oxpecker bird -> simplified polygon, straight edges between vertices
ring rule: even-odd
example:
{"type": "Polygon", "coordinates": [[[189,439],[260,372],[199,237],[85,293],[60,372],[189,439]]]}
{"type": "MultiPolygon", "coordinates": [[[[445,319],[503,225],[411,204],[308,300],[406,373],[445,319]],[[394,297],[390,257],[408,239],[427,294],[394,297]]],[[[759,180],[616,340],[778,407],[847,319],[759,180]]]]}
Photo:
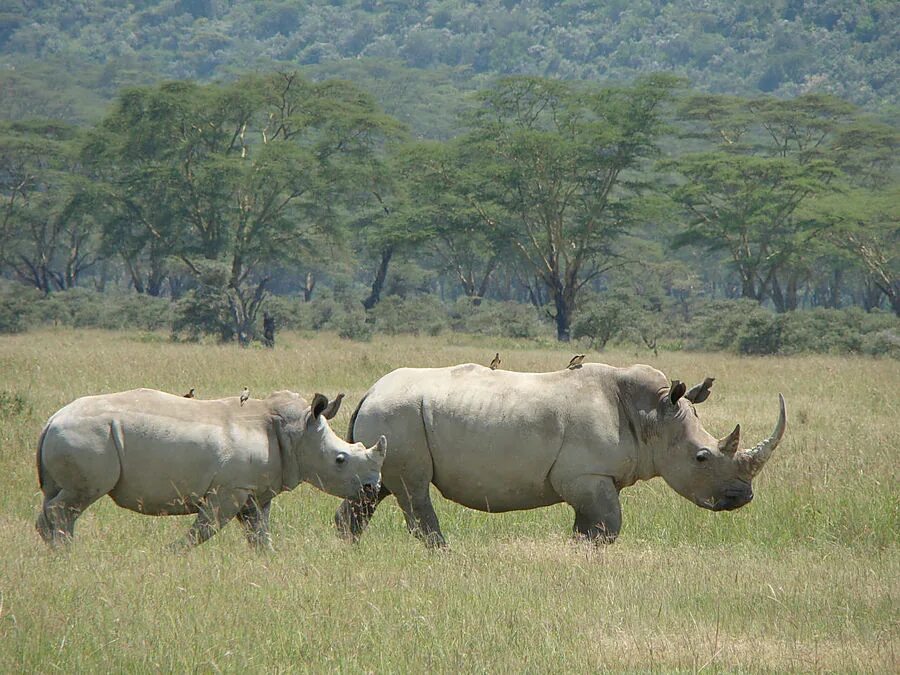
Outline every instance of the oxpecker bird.
{"type": "Polygon", "coordinates": [[[572,357],[567,367],[569,369],[576,369],[581,367],[582,363],[586,356],[585,354],[580,354],[572,357]]]}
{"type": "Polygon", "coordinates": [[[501,360],[499,356],[499,353],[496,353],[495,356],[491,362],[490,365],[491,370],[495,370],[500,366],[501,362],[501,360]]]}
{"type": "Polygon", "coordinates": [[[240,397],[240,402],[241,408],[245,402],[249,399],[250,395],[249,389],[245,386],[242,391],[240,397]]]}
{"type": "Polygon", "coordinates": [[[706,377],[702,383],[694,386],[685,394],[685,397],[694,404],[701,403],[709,397],[711,388],[715,379],[711,377],[706,377]]]}
{"type": "Polygon", "coordinates": [[[195,388],[192,387],[187,393],[182,396],[185,398],[194,398],[195,396],[195,388]]]}

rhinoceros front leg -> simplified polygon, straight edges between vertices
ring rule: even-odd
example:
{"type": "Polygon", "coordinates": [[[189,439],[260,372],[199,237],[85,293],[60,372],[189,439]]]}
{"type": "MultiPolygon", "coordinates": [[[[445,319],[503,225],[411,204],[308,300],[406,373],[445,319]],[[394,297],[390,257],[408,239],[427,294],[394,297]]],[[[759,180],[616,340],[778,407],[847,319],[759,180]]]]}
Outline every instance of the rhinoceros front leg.
{"type": "Polygon", "coordinates": [[[448,545],[440,529],[439,522],[430,498],[430,483],[395,492],[396,497],[406,520],[408,531],[425,543],[428,548],[443,548],[448,545]]]}
{"type": "Polygon", "coordinates": [[[273,550],[269,528],[269,516],[271,504],[271,500],[260,503],[255,497],[251,497],[246,504],[236,515],[244,528],[246,538],[251,547],[260,550],[273,550]]]}
{"type": "Polygon", "coordinates": [[[206,494],[200,504],[197,517],[185,537],[171,546],[176,551],[188,549],[203,543],[213,536],[226,524],[235,517],[242,507],[246,504],[249,497],[249,492],[217,489],[206,494]]]}
{"type": "Polygon", "coordinates": [[[601,544],[614,542],[621,528],[621,508],[618,492],[612,479],[602,475],[587,475],[574,478],[559,488],[560,496],[575,509],[575,519],[573,530],[576,536],[585,538],[594,543],[601,544]]]}

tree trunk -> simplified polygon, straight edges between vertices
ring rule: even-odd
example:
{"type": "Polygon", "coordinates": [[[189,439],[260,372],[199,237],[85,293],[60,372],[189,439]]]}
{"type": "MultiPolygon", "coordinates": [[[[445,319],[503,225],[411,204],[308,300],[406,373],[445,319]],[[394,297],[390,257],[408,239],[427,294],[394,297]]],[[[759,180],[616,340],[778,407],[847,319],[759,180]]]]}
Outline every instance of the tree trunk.
{"type": "Polygon", "coordinates": [[[556,313],[554,317],[557,329],[557,339],[561,342],[570,342],[570,330],[571,318],[573,310],[573,303],[567,298],[568,294],[564,292],[556,292],[554,301],[556,313]]]}
{"type": "Polygon", "coordinates": [[[305,285],[303,291],[304,298],[304,302],[310,302],[315,286],[316,281],[313,274],[310,270],[306,276],[305,285]]]}
{"type": "Polygon", "coordinates": [[[363,302],[363,307],[367,310],[371,310],[380,300],[380,296],[383,289],[387,274],[390,261],[394,253],[394,248],[389,246],[382,251],[380,263],[376,272],[376,275],[372,285],[370,294],[363,302]]]}

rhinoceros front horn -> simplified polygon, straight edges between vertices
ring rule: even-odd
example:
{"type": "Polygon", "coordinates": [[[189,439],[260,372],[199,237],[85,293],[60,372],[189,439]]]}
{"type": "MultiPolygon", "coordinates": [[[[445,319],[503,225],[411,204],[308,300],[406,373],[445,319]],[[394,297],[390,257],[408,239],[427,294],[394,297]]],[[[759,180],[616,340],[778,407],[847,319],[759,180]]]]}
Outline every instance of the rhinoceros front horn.
{"type": "Polygon", "coordinates": [[[779,394],[780,406],[780,412],[778,421],[771,435],[766,439],[754,447],[740,452],[740,458],[748,463],[752,475],[755,476],[762,468],[770,457],[782,438],[786,427],[786,414],[785,401],[783,395],[779,394]]]}

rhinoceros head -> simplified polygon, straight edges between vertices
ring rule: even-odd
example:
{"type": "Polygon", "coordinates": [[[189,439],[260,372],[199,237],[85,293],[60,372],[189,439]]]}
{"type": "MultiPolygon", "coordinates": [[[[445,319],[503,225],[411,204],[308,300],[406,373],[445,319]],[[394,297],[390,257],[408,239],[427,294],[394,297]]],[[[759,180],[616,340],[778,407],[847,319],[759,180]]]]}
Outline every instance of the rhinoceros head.
{"type": "Polygon", "coordinates": [[[372,496],[376,492],[386,451],[386,441],[383,435],[373,447],[367,448],[361,443],[347,443],[331,429],[328,421],[338,413],[343,393],[330,403],[325,395],[316,393],[310,405],[297,395],[279,391],[273,406],[276,422],[275,427],[282,453],[284,487],[290,489],[302,481],[307,481],[329,494],[342,497],[372,496]]]}
{"type": "Polygon", "coordinates": [[[703,390],[700,385],[687,392],[684,384],[675,380],[670,387],[662,392],[656,413],[661,429],[660,437],[666,442],[666,447],[655,455],[656,469],[668,484],[680,494],[701,507],[716,511],[737,509],[753,499],[751,480],[762,468],[782,438],[786,424],[785,400],[779,393],[780,413],[773,434],[751,449],[740,449],[740,425],[736,425],[733,431],[722,439],[716,439],[703,428],[694,407],[697,392],[703,390]]]}

